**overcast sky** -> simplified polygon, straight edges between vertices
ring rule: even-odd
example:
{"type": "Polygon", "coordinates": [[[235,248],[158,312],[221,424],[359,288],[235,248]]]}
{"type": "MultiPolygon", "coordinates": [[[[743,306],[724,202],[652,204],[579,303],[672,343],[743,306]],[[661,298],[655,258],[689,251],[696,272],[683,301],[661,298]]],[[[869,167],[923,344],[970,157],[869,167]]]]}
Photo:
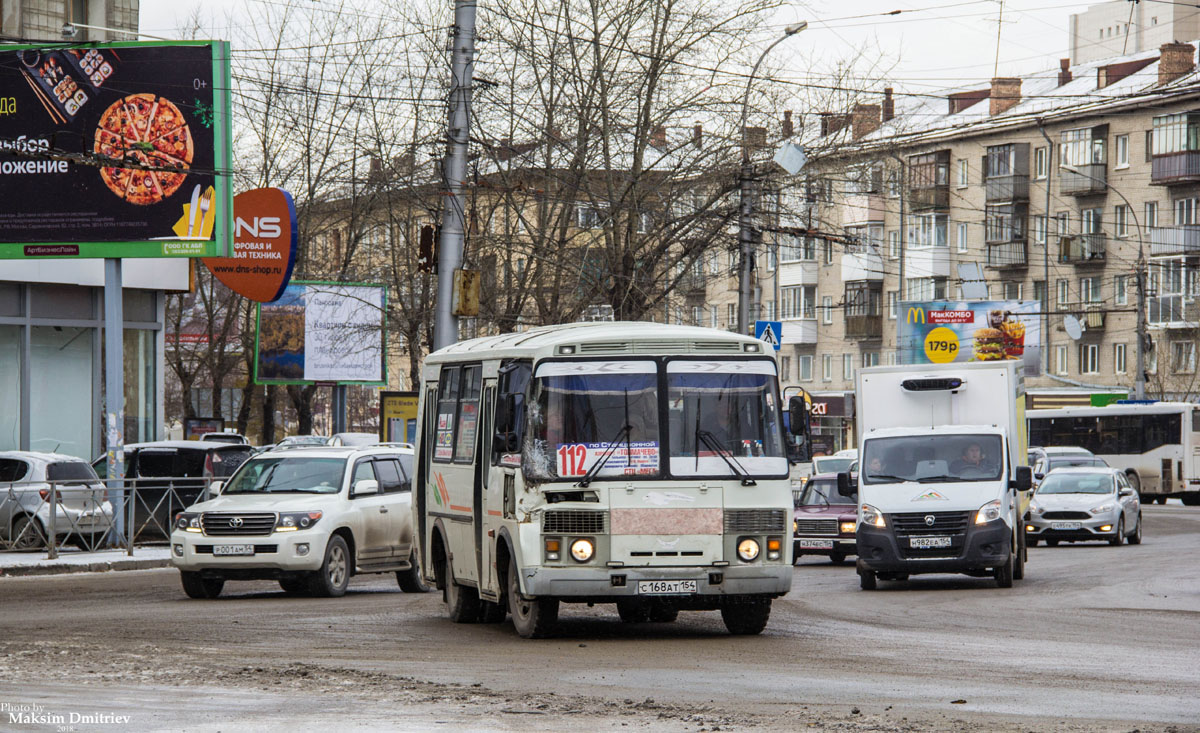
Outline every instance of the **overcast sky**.
{"type": "MultiPolygon", "coordinates": [[[[916,92],[991,79],[996,59],[998,25],[1001,29],[998,72],[1002,76],[1023,74],[1058,67],[1058,59],[1068,57],[1068,25],[1070,13],[1079,13],[1094,3],[1053,0],[1006,0],[1003,4],[1003,24],[998,23],[1001,7],[999,0],[812,0],[781,12],[779,26],[806,19],[810,28],[779,47],[779,61],[788,63],[790,76],[807,77],[811,61],[843,58],[862,48],[877,46],[894,66],[890,74],[896,85],[916,92]],[[899,15],[882,15],[899,10],[899,15]]],[[[235,8],[239,25],[253,22],[255,6],[264,3],[278,4],[275,0],[176,0],[143,0],[141,4],[141,31],[171,38],[197,6],[212,17],[221,33],[226,11],[235,8]]],[[[772,36],[764,31],[765,43],[772,36]]],[[[486,9],[486,0],[479,7],[486,9]]]]}

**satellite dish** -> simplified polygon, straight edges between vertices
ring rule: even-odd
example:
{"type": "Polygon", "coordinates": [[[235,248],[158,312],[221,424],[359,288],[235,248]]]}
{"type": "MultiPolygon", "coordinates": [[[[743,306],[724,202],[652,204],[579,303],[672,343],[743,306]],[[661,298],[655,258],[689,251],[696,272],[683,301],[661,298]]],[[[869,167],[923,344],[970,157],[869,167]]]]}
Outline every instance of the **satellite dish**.
{"type": "Polygon", "coordinates": [[[1069,337],[1073,340],[1078,340],[1082,334],[1082,327],[1078,318],[1070,314],[1064,315],[1063,322],[1064,329],[1069,337]]]}

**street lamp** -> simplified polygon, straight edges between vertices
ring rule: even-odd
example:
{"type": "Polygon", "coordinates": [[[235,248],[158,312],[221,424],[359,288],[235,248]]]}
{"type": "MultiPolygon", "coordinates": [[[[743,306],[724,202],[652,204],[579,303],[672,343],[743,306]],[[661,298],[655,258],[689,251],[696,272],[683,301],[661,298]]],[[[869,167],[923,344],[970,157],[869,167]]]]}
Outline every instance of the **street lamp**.
{"type": "MultiPolygon", "coordinates": [[[[1099,183],[1118,195],[1127,206],[1133,219],[1138,235],[1138,253],[1136,279],[1138,294],[1135,399],[1145,400],[1145,380],[1144,357],[1146,334],[1146,311],[1144,295],[1145,290],[1143,281],[1145,268],[1144,245],[1143,230],[1136,216],[1136,209],[1123,193],[1113,186],[1105,179],[1099,178],[1084,172],[1074,165],[1060,163],[1059,168],[1099,183]]],[[[1049,230],[1047,213],[1047,240],[1049,230]]],[[[1047,282],[1047,295],[1049,285],[1047,282]]]]}
{"type": "Polygon", "coordinates": [[[807,28],[806,20],[785,27],[783,35],[774,40],[761,54],[754,65],[747,81],[741,112],[740,126],[742,145],[742,154],[740,174],[740,219],[739,240],[740,248],[738,314],[738,328],[740,333],[745,334],[749,332],[749,306],[752,297],[751,284],[754,249],[752,233],[753,199],[752,185],[754,177],[753,167],[751,163],[746,125],[748,109],[748,101],[752,83],[762,62],[772,49],[787,38],[807,28]]]}

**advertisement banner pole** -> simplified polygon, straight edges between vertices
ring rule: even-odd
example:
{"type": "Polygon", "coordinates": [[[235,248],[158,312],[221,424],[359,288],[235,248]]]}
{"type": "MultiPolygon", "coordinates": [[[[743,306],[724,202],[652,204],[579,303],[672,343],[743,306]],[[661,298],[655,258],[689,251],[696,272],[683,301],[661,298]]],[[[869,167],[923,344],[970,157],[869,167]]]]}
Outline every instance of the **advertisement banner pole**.
{"type": "MultiPolygon", "coordinates": [[[[123,447],[124,409],[122,260],[118,258],[105,258],[104,311],[105,384],[104,424],[106,433],[107,477],[110,481],[116,479],[118,488],[122,485],[125,474],[123,447]]],[[[124,493],[118,490],[110,494],[114,517],[114,530],[108,544],[115,545],[125,536],[124,493]]]]}

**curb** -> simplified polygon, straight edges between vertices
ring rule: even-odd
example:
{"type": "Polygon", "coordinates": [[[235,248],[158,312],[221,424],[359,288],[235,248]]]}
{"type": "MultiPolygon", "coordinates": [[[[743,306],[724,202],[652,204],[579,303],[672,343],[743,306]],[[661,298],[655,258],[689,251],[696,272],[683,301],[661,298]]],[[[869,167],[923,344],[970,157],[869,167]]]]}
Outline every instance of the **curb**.
{"type": "Polygon", "coordinates": [[[32,565],[26,566],[0,567],[0,578],[64,574],[88,572],[99,572],[133,570],[154,569],[170,567],[170,559],[130,559],[87,563],[32,565]]]}

